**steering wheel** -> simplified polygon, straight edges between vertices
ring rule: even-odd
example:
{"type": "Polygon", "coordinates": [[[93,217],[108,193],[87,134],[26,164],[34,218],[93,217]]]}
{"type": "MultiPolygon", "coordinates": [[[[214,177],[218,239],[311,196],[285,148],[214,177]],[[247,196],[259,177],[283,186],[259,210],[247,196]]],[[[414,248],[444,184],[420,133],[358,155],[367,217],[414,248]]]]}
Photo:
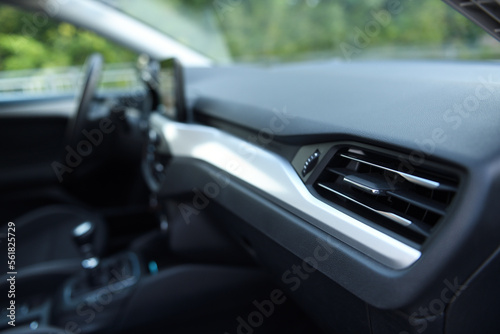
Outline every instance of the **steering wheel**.
{"type": "Polygon", "coordinates": [[[78,105],[76,113],[69,121],[68,126],[67,141],[70,146],[74,146],[77,142],[87,122],[88,113],[98,85],[101,76],[103,65],[103,59],[102,55],[98,53],[95,53],[88,57],[84,66],[85,75],[83,83],[82,89],[77,100],[78,105]]]}

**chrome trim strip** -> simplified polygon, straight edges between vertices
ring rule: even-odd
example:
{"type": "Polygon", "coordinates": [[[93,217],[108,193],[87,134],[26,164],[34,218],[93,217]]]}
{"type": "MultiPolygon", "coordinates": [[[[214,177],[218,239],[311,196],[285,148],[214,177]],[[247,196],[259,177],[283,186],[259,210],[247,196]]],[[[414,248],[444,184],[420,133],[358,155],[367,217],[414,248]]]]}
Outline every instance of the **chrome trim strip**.
{"type": "Polygon", "coordinates": [[[375,229],[332,207],[313,196],[306,187],[289,162],[282,157],[217,129],[201,125],[187,124],[172,121],[158,114],[153,114],[150,118],[150,126],[162,135],[169,148],[160,147],[168,150],[173,156],[190,158],[202,160],[259,189],[275,199],[277,204],[282,201],[305,215],[315,219],[312,224],[368,256],[393,269],[402,269],[408,267],[420,258],[421,252],[375,229]]]}
{"type": "Polygon", "coordinates": [[[349,176],[345,176],[344,178],[343,176],[343,181],[347,182],[356,187],[360,188],[369,192],[370,194],[375,195],[380,195],[381,193],[382,192],[378,189],[375,189],[364,185],[356,181],[351,179],[349,176]]]}
{"type": "Polygon", "coordinates": [[[406,180],[410,182],[430,189],[435,189],[442,185],[438,182],[419,177],[409,174],[396,170],[379,165],[347,155],[341,154],[342,157],[372,166],[388,171],[395,173],[406,179],[406,180]]]}
{"type": "Polygon", "coordinates": [[[346,199],[350,201],[366,208],[395,222],[401,224],[399,225],[408,226],[412,224],[412,221],[411,221],[393,213],[385,211],[378,210],[367,205],[346,195],[331,188],[323,184],[319,183],[318,184],[319,186],[329,191],[346,199]]]}

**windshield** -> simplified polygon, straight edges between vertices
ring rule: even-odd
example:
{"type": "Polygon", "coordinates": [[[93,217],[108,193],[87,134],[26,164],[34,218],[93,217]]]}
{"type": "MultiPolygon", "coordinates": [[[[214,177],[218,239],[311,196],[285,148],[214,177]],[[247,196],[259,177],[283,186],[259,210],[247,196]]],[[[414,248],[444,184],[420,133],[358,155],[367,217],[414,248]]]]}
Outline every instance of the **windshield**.
{"type": "Polygon", "coordinates": [[[334,59],[351,60],[372,58],[499,59],[500,47],[497,42],[478,27],[442,2],[437,0],[235,0],[112,0],[107,2],[220,63],[235,62],[276,62],[318,59],[334,59]]]}

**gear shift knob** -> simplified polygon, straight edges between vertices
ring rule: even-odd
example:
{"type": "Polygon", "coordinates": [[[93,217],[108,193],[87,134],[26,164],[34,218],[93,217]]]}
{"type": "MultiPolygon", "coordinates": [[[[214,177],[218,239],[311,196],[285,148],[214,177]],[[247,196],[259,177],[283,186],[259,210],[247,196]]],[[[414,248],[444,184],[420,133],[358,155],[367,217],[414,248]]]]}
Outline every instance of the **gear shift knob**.
{"type": "Polygon", "coordinates": [[[93,243],[94,242],[95,232],[96,228],[94,223],[87,221],[80,224],[74,228],[72,235],[73,235],[73,239],[82,254],[85,259],[89,259],[90,258],[95,257],[95,251],[93,243]]]}
{"type": "Polygon", "coordinates": [[[81,263],[83,268],[87,271],[87,278],[90,286],[94,286],[98,285],[99,281],[99,259],[96,255],[94,243],[95,231],[96,229],[95,224],[89,221],[87,221],[82,223],[75,227],[72,233],[73,239],[80,251],[83,257],[83,259],[81,263]]]}
{"type": "Polygon", "coordinates": [[[95,229],[95,225],[91,222],[87,221],[80,224],[74,228],[73,232],[73,236],[77,244],[84,244],[90,242],[93,238],[95,229]]]}

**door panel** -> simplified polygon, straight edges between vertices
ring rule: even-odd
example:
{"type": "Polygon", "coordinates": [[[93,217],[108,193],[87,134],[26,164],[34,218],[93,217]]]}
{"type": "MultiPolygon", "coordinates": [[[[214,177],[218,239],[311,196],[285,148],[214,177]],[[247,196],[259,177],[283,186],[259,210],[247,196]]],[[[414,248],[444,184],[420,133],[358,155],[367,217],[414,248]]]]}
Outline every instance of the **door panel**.
{"type": "Polygon", "coordinates": [[[1,219],[12,219],[33,207],[60,201],[56,199],[46,202],[39,200],[43,198],[62,197],[60,193],[63,189],[59,185],[57,177],[51,166],[52,162],[61,158],[63,151],[64,139],[68,117],[74,110],[74,98],[70,96],[41,99],[17,100],[6,100],[0,101],[0,199],[1,203],[0,214],[1,219]]]}
{"type": "Polygon", "coordinates": [[[51,162],[61,156],[68,117],[73,110],[73,97],[59,97],[44,100],[6,101],[0,102],[0,153],[1,157],[0,164],[0,183],[3,189],[25,187],[29,187],[36,184],[58,182],[51,168],[51,162]]]}

